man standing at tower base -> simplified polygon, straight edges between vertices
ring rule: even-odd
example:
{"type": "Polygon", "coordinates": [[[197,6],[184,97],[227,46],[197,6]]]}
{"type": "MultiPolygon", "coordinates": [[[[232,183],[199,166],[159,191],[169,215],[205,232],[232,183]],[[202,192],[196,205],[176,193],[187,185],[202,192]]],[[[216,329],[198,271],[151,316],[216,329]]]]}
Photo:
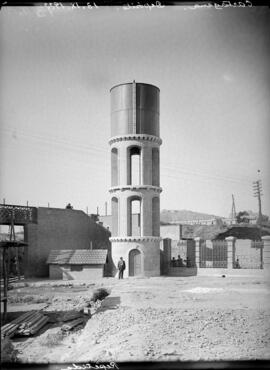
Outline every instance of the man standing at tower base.
{"type": "Polygon", "coordinates": [[[125,265],[125,260],[124,262],[123,257],[120,257],[120,259],[118,263],[119,277],[119,279],[123,279],[123,274],[126,266],[125,265]]]}

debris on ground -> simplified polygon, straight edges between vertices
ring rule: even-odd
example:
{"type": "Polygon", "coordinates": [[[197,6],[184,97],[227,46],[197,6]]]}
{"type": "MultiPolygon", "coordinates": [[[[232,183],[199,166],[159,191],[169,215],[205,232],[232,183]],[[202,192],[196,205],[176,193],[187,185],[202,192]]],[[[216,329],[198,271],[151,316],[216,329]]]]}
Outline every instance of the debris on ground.
{"type": "MultiPolygon", "coordinates": [[[[50,320],[51,325],[46,326],[36,337],[14,338],[12,343],[19,352],[18,359],[23,362],[59,363],[109,361],[119,362],[125,361],[194,361],[269,360],[270,330],[270,283],[260,277],[231,277],[227,275],[225,279],[198,276],[185,278],[177,277],[137,279],[124,279],[120,282],[116,279],[105,280],[112,290],[110,296],[100,301],[92,288],[84,292],[67,287],[51,288],[44,293],[39,291],[35,294],[50,294],[50,305],[42,311],[50,320]],[[62,326],[67,325],[80,318],[84,321],[69,330],[61,330],[62,326]],[[65,317],[72,320],[63,321],[65,317]]],[[[101,284],[104,280],[97,286],[103,289],[101,284]]]]}
{"type": "Polygon", "coordinates": [[[10,338],[16,335],[20,335],[25,336],[36,334],[49,320],[49,318],[41,313],[37,311],[30,311],[20,316],[16,319],[5,325],[1,329],[1,336],[10,338]]]}
{"type": "Polygon", "coordinates": [[[62,325],[61,330],[64,331],[69,331],[75,328],[76,326],[84,324],[85,321],[84,318],[78,318],[74,320],[73,320],[66,324],[62,325]]]}
{"type": "Polygon", "coordinates": [[[60,319],[62,320],[60,321],[64,321],[63,322],[72,320],[77,319],[80,317],[81,317],[81,313],[77,311],[69,311],[71,312],[66,312],[62,315],[60,319]]]}
{"type": "Polygon", "coordinates": [[[39,312],[36,312],[25,321],[19,326],[15,335],[28,336],[36,334],[43,326],[45,326],[49,319],[48,317],[39,312]]]}

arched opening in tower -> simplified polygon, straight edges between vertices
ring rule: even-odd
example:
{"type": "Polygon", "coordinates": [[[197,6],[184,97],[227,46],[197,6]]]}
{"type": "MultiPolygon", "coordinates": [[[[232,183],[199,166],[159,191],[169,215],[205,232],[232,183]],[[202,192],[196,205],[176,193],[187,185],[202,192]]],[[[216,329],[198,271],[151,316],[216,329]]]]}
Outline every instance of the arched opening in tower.
{"type": "Polygon", "coordinates": [[[118,184],[118,150],[117,148],[113,148],[111,151],[111,185],[113,186],[117,186],[118,184]]]}
{"type": "Polygon", "coordinates": [[[128,185],[140,185],[141,183],[141,148],[136,146],[132,146],[134,147],[128,148],[128,172],[127,170],[128,177],[127,181],[128,185]]]}
{"type": "Polygon", "coordinates": [[[128,199],[128,236],[141,236],[141,198],[136,196],[128,199]]]}

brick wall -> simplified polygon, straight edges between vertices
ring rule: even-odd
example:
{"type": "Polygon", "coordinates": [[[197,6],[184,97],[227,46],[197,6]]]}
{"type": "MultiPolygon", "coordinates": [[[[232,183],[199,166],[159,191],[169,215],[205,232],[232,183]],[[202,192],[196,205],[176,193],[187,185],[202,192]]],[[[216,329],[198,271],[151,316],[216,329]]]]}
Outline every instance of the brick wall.
{"type": "Polygon", "coordinates": [[[107,249],[110,256],[111,250],[109,239],[110,233],[103,227],[97,224],[87,215],[83,211],[68,209],[45,208],[41,207],[38,210],[38,225],[30,224],[25,227],[26,240],[28,244],[25,255],[25,277],[45,277],[49,276],[49,267],[46,263],[50,251],[54,249],[89,249],[91,244],[94,249],[107,249]]]}

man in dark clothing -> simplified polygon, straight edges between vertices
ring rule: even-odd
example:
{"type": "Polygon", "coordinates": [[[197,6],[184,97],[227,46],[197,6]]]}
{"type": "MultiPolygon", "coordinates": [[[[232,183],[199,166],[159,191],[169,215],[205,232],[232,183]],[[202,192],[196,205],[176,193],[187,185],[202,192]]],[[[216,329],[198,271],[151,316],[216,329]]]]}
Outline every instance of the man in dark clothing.
{"type": "Polygon", "coordinates": [[[178,257],[178,258],[176,262],[176,266],[179,267],[183,267],[183,261],[181,257],[180,256],[179,254],[178,257]]]}
{"type": "Polygon", "coordinates": [[[119,279],[123,279],[123,274],[126,267],[125,264],[125,260],[124,262],[123,257],[120,257],[120,259],[118,263],[119,277],[119,279]]]}

